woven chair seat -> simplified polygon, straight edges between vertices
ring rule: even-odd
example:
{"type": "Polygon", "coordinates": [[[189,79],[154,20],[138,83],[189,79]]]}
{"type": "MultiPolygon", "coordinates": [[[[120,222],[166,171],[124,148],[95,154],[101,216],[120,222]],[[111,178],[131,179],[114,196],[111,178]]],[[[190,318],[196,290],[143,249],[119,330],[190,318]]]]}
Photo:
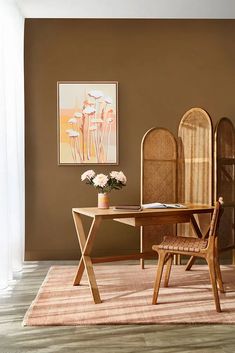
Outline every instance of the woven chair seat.
{"type": "Polygon", "coordinates": [[[176,236],[165,236],[164,239],[161,244],[152,246],[154,247],[151,248],[156,251],[159,249],[162,249],[171,251],[194,252],[199,252],[207,247],[207,240],[205,240],[197,238],[186,237],[176,236]]]}

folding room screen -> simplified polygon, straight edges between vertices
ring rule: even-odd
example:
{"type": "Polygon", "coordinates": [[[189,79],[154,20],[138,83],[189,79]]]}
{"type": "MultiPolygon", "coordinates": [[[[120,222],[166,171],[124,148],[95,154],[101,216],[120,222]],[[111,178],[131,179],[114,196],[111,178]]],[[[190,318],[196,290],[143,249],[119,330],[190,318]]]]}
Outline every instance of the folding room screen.
{"type": "MultiPolygon", "coordinates": [[[[177,144],[175,139],[171,132],[166,129],[158,128],[153,128],[147,131],[142,140],[141,149],[141,203],[164,202],[177,202],[177,144]]],[[[163,235],[171,234],[175,234],[175,226],[169,225],[161,225],[157,226],[151,226],[141,227],[141,250],[150,252],[152,249],[152,245],[156,239],[161,240],[163,235]]]]}
{"type": "MultiPolygon", "coordinates": [[[[214,141],[215,145],[213,158],[213,129],[211,120],[207,112],[200,108],[192,108],[183,115],[179,125],[177,142],[170,131],[162,128],[153,128],[146,132],[143,138],[141,148],[141,204],[155,202],[171,202],[189,203],[205,205],[212,204],[219,196],[223,196],[225,204],[225,214],[221,225],[220,236],[220,248],[234,248],[234,227],[235,187],[234,183],[235,177],[235,131],[232,122],[226,118],[221,119],[216,128],[214,141]],[[213,159],[214,161],[214,174],[213,171],[213,159]]],[[[176,227],[170,225],[141,227],[141,251],[151,251],[152,243],[159,243],[164,235],[172,234],[193,235],[189,224],[181,224],[176,227]]],[[[201,215],[196,219],[203,233],[207,232],[209,221],[209,215],[201,215]]]]}
{"type": "MultiPolygon", "coordinates": [[[[222,195],[225,203],[224,212],[220,225],[220,229],[219,246],[221,250],[225,250],[234,249],[235,239],[234,229],[235,219],[235,129],[232,122],[227,118],[222,118],[217,124],[215,129],[214,152],[214,179],[215,183],[214,192],[214,199],[218,199],[218,197],[222,195]]],[[[235,263],[235,253],[233,250],[233,263],[235,263]]]]}
{"type": "MultiPolygon", "coordinates": [[[[207,112],[200,108],[192,108],[184,114],[180,122],[178,130],[178,196],[178,201],[182,203],[203,204],[208,205],[212,204],[212,124],[211,120],[207,112]]],[[[202,231],[205,232],[209,222],[209,215],[206,214],[196,217],[202,231]]],[[[189,224],[178,225],[178,232],[182,235],[186,235],[192,232],[191,228],[189,224]]]]}

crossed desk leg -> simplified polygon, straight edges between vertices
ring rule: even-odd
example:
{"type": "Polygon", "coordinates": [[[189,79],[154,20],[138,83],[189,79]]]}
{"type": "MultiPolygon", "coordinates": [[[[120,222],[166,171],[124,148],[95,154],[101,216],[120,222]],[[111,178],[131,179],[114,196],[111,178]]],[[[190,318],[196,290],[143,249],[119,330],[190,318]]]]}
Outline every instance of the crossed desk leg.
{"type": "Polygon", "coordinates": [[[91,258],[90,256],[93,245],[97,231],[101,221],[101,217],[95,217],[92,222],[87,238],[86,238],[80,214],[73,211],[73,217],[77,234],[80,247],[81,251],[81,257],[78,268],[77,273],[74,280],[74,286],[79,285],[85,269],[86,271],[88,280],[91,293],[96,304],[101,303],[100,295],[99,292],[95,276],[91,258]]]}

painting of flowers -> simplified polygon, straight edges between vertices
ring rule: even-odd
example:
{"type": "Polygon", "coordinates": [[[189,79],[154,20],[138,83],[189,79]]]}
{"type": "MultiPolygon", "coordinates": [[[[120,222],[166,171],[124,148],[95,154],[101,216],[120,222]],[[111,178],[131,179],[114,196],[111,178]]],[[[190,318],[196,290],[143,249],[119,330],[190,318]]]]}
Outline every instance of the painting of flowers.
{"type": "Polygon", "coordinates": [[[118,140],[117,103],[117,82],[79,82],[58,82],[58,144],[59,164],[118,164],[118,140]]]}

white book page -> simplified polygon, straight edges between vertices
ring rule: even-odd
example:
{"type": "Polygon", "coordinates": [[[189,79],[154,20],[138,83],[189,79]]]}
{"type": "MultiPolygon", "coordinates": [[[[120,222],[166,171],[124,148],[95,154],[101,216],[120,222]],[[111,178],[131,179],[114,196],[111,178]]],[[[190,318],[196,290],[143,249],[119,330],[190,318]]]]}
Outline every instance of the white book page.
{"type": "Polygon", "coordinates": [[[155,202],[153,203],[144,204],[141,206],[145,209],[158,208],[175,208],[177,209],[182,208],[186,208],[188,207],[182,204],[174,203],[170,204],[166,203],[161,203],[155,202]]]}

